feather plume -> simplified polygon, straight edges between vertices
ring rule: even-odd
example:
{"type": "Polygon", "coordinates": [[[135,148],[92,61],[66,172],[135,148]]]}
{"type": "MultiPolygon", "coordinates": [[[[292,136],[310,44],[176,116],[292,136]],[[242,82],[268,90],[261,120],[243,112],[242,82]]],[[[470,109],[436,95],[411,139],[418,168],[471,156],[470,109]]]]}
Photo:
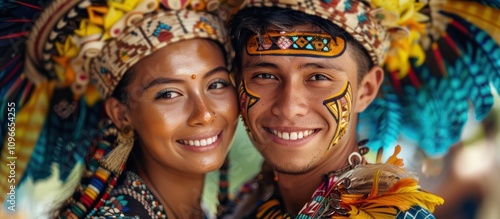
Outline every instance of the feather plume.
{"type": "Polygon", "coordinates": [[[444,203],[443,199],[430,193],[421,190],[417,180],[413,178],[402,178],[394,179],[395,182],[388,189],[384,191],[380,189],[379,184],[380,181],[385,182],[386,180],[381,177],[381,173],[385,170],[381,167],[376,173],[372,179],[373,186],[368,196],[364,195],[363,193],[343,194],[341,196],[341,205],[348,209],[352,217],[350,218],[394,218],[397,213],[397,210],[393,208],[387,208],[387,206],[393,206],[402,211],[406,211],[413,206],[417,205],[430,211],[433,212],[436,206],[444,203]]]}
{"type": "MultiPolygon", "coordinates": [[[[8,141],[4,141],[4,145],[2,149],[1,158],[1,162],[8,163],[9,157],[16,156],[16,182],[18,184],[28,164],[31,154],[43,127],[49,108],[50,96],[51,96],[55,86],[55,82],[46,82],[37,86],[32,96],[25,106],[17,112],[15,123],[16,121],[16,146],[13,155],[8,149],[7,145],[8,141]]],[[[5,164],[0,170],[0,177],[5,179],[9,176],[9,172],[8,168],[5,164]]],[[[9,184],[1,184],[0,191],[6,193],[8,190],[9,184]]],[[[3,195],[0,202],[4,201],[5,197],[3,195]]]]}
{"type": "Polygon", "coordinates": [[[402,121],[401,114],[401,104],[398,96],[386,81],[381,90],[381,97],[376,99],[369,105],[367,109],[360,114],[360,121],[358,124],[358,131],[363,138],[369,139],[368,145],[372,151],[376,151],[381,147],[385,148],[394,145],[400,134],[400,126],[402,121]]]}
{"type": "Polygon", "coordinates": [[[483,120],[491,110],[493,103],[491,84],[500,93],[500,16],[499,1],[450,1],[428,1],[426,7],[419,12],[430,18],[423,22],[427,24],[426,32],[420,37],[420,43],[425,52],[425,62],[410,57],[408,61],[411,65],[411,69],[406,77],[393,77],[398,71],[387,69],[388,87],[381,90],[380,95],[368,109],[360,115],[360,133],[367,129],[369,142],[368,146],[375,150],[382,146],[389,146],[395,144],[398,137],[402,135],[414,140],[422,151],[428,156],[433,157],[442,156],[448,152],[449,148],[459,141],[465,124],[468,120],[469,102],[473,105],[476,120],[483,120]],[[399,108],[395,110],[388,107],[388,101],[398,104],[399,108]],[[395,91],[396,97],[389,95],[391,90],[395,91]],[[396,124],[396,130],[389,123],[396,124]],[[394,118],[400,118],[397,122],[394,118]]]}

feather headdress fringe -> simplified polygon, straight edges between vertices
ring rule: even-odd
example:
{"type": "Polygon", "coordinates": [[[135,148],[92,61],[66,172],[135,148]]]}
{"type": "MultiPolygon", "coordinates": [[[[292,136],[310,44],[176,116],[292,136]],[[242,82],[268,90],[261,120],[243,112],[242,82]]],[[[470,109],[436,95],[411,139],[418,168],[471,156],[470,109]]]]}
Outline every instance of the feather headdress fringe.
{"type": "Polygon", "coordinates": [[[390,219],[394,218],[398,212],[397,209],[401,211],[406,211],[412,207],[417,205],[430,211],[433,212],[436,205],[444,204],[444,200],[440,197],[422,190],[418,184],[418,179],[415,174],[406,170],[403,166],[402,159],[396,157],[401,147],[397,146],[393,155],[388,159],[386,163],[380,163],[364,165],[360,165],[350,171],[343,174],[340,178],[348,178],[349,182],[345,189],[340,196],[341,200],[340,205],[345,209],[349,210],[350,218],[364,219],[365,218],[390,219]]]}

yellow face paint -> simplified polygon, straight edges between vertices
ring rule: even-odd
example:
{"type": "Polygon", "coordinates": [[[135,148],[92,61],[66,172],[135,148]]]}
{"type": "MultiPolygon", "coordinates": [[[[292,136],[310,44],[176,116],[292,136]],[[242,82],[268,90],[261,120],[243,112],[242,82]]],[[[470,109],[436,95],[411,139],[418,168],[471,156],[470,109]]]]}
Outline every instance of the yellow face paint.
{"type": "Polygon", "coordinates": [[[350,120],[352,105],[352,91],[350,83],[347,81],[339,92],[327,98],[323,101],[323,105],[325,105],[337,123],[337,127],[336,128],[335,133],[328,147],[328,150],[337,144],[342,136],[346,133],[348,124],[350,120]]]}
{"type": "Polygon", "coordinates": [[[240,108],[243,119],[246,121],[248,117],[248,110],[260,100],[260,97],[256,94],[248,89],[244,80],[241,81],[239,88],[239,94],[240,108]]]}
{"type": "Polygon", "coordinates": [[[289,33],[285,32],[270,32],[260,37],[258,35],[248,38],[246,50],[249,55],[284,55],[291,56],[295,55],[304,56],[331,57],[336,57],[342,55],[346,48],[346,44],[344,39],[340,37],[333,37],[329,34],[309,32],[293,32],[289,33]]]}

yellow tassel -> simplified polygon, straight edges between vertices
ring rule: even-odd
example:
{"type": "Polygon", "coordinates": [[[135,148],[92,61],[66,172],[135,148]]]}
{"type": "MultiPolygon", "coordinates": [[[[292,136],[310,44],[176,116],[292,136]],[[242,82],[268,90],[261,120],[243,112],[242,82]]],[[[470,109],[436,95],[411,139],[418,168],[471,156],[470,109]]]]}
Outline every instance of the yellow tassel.
{"type": "Polygon", "coordinates": [[[116,142],[116,147],[108,154],[101,159],[100,162],[107,170],[120,174],[123,169],[123,167],[129,156],[134,144],[134,137],[133,132],[129,126],[125,126],[122,130],[118,135],[116,142]]]}

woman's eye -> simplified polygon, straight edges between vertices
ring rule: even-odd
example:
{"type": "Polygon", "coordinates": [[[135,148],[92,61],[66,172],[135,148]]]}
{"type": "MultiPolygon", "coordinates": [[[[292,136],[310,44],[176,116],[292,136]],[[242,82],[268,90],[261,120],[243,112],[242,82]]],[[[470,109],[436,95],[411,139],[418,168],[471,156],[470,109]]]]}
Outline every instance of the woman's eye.
{"type": "Polygon", "coordinates": [[[266,79],[276,79],[276,77],[274,75],[266,73],[261,73],[259,74],[258,74],[254,76],[255,78],[266,79]]]}
{"type": "Polygon", "coordinates": [[[312,78],[311,76],[309,80],[313,81],[320,80],[328,80],[328,78],[322,75],[318,74],[315,74],[317,75],[313,75],[312,78]]]}
{"type": "Polygon", "coordinates": [[[220,89],[228,86],[230,84],[227,81],[223,80],[219,80],[209,85],[209,89],[220,89]]]}
{"type": "Polygon", "coordinates": [[[168,90],[164,90],[159,92],[158,92],[155,98],[156,99],[171,99],[179,96],[181,95],[177,92],[168,90]]]}

